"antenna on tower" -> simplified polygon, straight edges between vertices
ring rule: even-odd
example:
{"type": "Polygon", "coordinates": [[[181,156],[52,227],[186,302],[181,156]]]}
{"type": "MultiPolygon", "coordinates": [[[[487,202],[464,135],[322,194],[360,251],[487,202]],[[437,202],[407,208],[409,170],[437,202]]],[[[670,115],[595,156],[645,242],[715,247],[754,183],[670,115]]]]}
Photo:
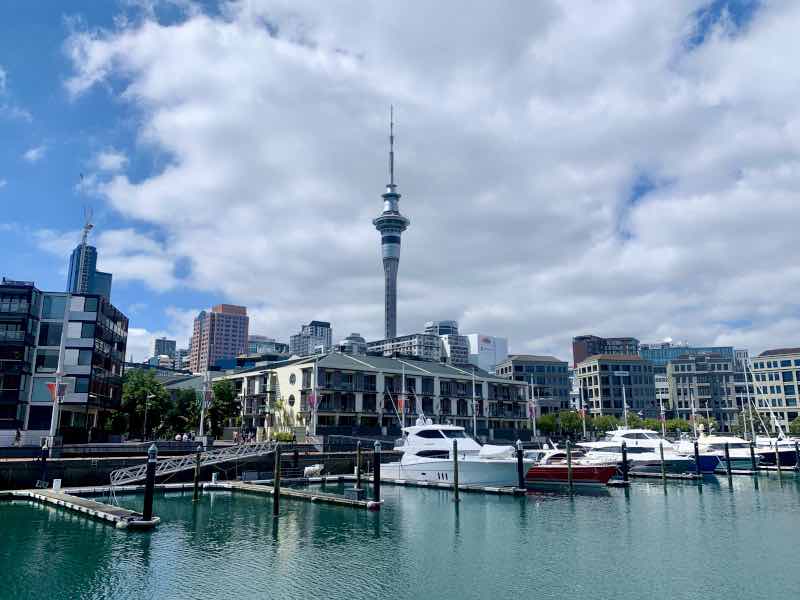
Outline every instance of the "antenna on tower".
{"type": "Polygon", "coordinates": [[[389,138],[390,144],[389,158],[390,176],[390,187],[394,188],[394,158],[393,145],[394,141],[393,128],[393,105],[390,105],[390,134],[389,138]]]}

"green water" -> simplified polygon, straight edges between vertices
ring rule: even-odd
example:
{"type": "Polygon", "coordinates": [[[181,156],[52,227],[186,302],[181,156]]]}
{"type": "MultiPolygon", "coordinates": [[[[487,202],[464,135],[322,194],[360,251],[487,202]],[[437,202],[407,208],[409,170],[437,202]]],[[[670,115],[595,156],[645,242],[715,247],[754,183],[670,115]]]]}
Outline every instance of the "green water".
{"type": "MultiPolygon", "coordinates": [[[[0,598],[96,599],[183,598],[241,600],[253,598],[310,599],[348,598],[481,599],[509,598],[716,599],[796,597],[800,584],[800,479],[785,476],[781,483],[774,476],[761,478],[758,491],[749,477],[736,478],[731,489],[724,477],[702,485],[670,482],[665,492],[660,483],[636,483],[628,490],[614,489],[597,496],[542,494],[519,498],[464,493],[457,509],[449,492],[384,486],[385,508],[379,513],[284,500],[279,521],[273,522],[269,498],[223,492],[209,493],[195,506],[187,494],[158,495],[154,509],[163,522],[154,533],[129,533],[61,510],[25,502],[0,503],[0,598]]],[[[140,497],[127,496],[120,503],[133,507],[141,504],[140,497]]]]}

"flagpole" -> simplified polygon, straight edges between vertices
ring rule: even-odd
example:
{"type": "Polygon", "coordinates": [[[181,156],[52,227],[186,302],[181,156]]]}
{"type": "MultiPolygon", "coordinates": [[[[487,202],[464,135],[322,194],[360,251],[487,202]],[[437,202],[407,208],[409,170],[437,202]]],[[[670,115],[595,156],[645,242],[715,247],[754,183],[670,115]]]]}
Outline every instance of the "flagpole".
{"type": "Polygon", "coordinates": [[[401,388],[400,407],[402,415],[402,427],[405,428],[406,426],[406,421],[405,400],[406,402],[405,393],[405,379],[404,362],[401,366],[401,388]]]}
{"type": "Polygon", "coordinates": [[[317,416],[317,407],[319,402],[318,393],[318,358],[315,358],[314,365],[314,374],[313,403],[311,407],[311,434],[316,436],[317,416]]]}
{"type": "Polygon", "coordinates": [[[586,420],[586,410],[584,400],[584,388],[582,380],[579,384],[580,399],[580,403],[582,418],[582,424],[583,436],[584,440],[587,439],[586,420]]]}

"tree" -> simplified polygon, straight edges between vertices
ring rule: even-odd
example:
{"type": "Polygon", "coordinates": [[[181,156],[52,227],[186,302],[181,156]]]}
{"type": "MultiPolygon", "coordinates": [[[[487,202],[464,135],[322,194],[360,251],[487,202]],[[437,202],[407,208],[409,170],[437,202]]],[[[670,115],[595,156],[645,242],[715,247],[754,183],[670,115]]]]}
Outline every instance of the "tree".
{"type": "Polygon", "coordinates": [[[788,429],[790,434],[795,435],[800,435],[800,416],[796,417],[789,425],[788,429]]]}
{"type": "Polygon", "coordinates": [[[596,432],[602,433],[607,431],[611,431],[617,428],[620,424],[619,419],[612,415],[597,415],[591,419],[591,428],[596,432]]]}
{"type": "Polygon", "coordinates": [[[229,381],[221,381],[213,384],[213,398],[210,406],[207,411],[207,416],[211,435],[215,437],[221,437],[223,428],[227,422],[240,416],[241,406],[236,397],[232,383],[229,381]]]}
{"type": "Polygon", "coordinates": [[[544,434],[551,434],[556,431],[557,427],[557,423],[556,416],[552,414],[545,414],[540,416],[537,420],[537,427],[540,432],[544,434]]]}
{"type": "Polygon", "coordinates": [[[145,437],[150,432],[158,432],[169,405],[169,394],[161,383],[156,378],[152,371],[139,369],[127,371],[123,378],[123,387],[121,407],[121,411],[127,415],[128,431],[131,437],[141,435],[144,427],[145,413],[147,414],[147,431],[145,437]]]}
{"type": "Polygon", "coordinates": [[[571,435],[576,434],[582,430],[582,420],[579,414],[575,411],[563,410],[558,413],[558,422],[562,432],[571,435]]]}
{"type": "Polygon", "coordinates": [[[674,419],[669,419],[666,423],[666,427],[668,431],[681,432],[686,432],[691,430],[692,428],[691,424],[684,419],[676,418],[674,419]]]}
{"type": "Polygon", "coordinates": [[[196,391],[192,389],[180,389],[175,394],[173,400],[168,407],[163,422],[163,432],[171,438],[176,434],[184,433],[196,428],[199,422],[199,404],[196,391]]]}
{"type": "Polygon", "coordinates": [[[642,428],[643,428],[655,431],[661,431],[661,422],[659,419],[647,418],[642,421],[642,428]]]}
{"type": "Polygon", "coordinates": [[[697,416],[696,419],[698,429],[703,428],[701,429],[707,433],[711,433],[713,431],[718,431],[718,423],[714,417],[703,417],[697,416]]]}

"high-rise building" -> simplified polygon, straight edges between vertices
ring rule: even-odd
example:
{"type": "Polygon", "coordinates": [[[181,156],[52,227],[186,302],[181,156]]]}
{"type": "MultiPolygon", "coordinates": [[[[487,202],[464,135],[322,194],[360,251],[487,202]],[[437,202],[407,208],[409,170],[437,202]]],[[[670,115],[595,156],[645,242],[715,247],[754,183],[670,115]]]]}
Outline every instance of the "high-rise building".
{"type": "Polygon", "coordinates": [[[380,216],[373,220],[373,224],[381,234],[382,259],[385,278],[385,296],[384,300],[385,316],[385,338],[395,338],[397,334],[397,281],[401,244],[401,235],[410,224],[410,220],[399,212],[399,200],[401,196],[396,190],[397,186],[394,182],[393,122],[390,118],[390,142],[389,161],[390,181],[383,196],[384,208],[380,216]]]}
{"type": "Polygon", "coordinates": [[[667,342],[640,344],[638,353],[644,359],[649,361],[656,367],[656,371],[662,373],[666,372],[667,363],[680,357],[689,356],[695,356],[705,354],[713,354],[723,356],[732,361],[734,360],[734,348],[729,346],[714,346],[710,347],[696,346],[692,346],[687,343],[677,343],[665,341],[667,342]]]}
{"type": "Polygon", "coordinates": [[[800,415],[800,409],[798,405],[800,398],[800,347],[767,350],[752,358],[751,364],[753,380],[751,402],[755,402],[759,413],[767,426],[775,432],[780,428],[786,433],[786,429],[790,423],[800,415]]]}
{"type": "Polygon", "coordinates": [[[464,365],[469,364],[470,346],[468,338],[459,334],[458,323],[454,320],[444,320],[442,321],[430,321],[426,323],[424,333],[430,335],[435,335],[439,336],[442,346],[442,352],[441,357],[443,362],[455,365],[464,365]]]}
{"type": "Polygon", "coordinates": [[[692,415],[715,418],[720,431],[729,431],[739,410],[736,399],[733,354],[723,354],[703,353],[701,354],[685,354],[668,362],[666,375],[669,388],[670,408],[677,418],[689,419],[692,415]]]}
{"type": "Polygon", "coordinates": [[[359,355],[362,354],[366,354],[367,350],[367,345],[364,337],[359,334],[361,333],[352,333],[343,340],[339,342],[337,350],[343,353],[359,355]]]}
{"type": "Polygon", "coordinates": [[[248,337],[247,354],[253,355],[258,354],[289,354],[289,345],[282,342],[278,342],[273,338],[260,335],[250,335],[248,337]]]}
{"type": "Polygon", "coordinates": [[[569,408],[571,384],[568,363],[552,356],[524,355],[511,355],[496,365],[496,376],[528,383],[527,397],[533,401],[537,412],[537,416],[569,408]]]}
{"type": "Polygon", "coordinates": [[[575,367],[580,363],[592,356],[600,354],[611,354],[634,355],[638,353],[639,347],[639,342],[636,338],[630,337],[618,337],[604,338],[592,335],[574,337],[572,342],[573,354],[573,367],[575,367]]]}
{"type": "Polygon", "coordinates": [[[477,333],[467,334],[470,350],[469,362],[490,373],[494,373],[497,364],[505,360],[508,356],[508,343],[507,338],[493,336],[477,333]]]}
{"type": "Polygon", "coordinates": [[[176,341],[163,337],[161,338],[154,338],[152,356],[157,357],[163,356],[165,355],[173,359],[176,357],[176,341]]]}
{"type": "Polygon", "coordinates": [[[332,346],[332,330],[329,322],[317,321],[315,320],[306,325],[302,325],[300,333],[290,336],[289,347],[289,351],[290,355],[305,356],[329,351],[332,346]]]}
{"type": "Polygon", "coordinates": [[[97,251],[95,247],[90,245],[80,244],[71,252],[68,275],[67,291],[73,293],[85,293],[101,295],[109,301],[111,296],[112,274],[96,270],[97,260],[97,251]]]}
{"type": "Polygon", "coordinates": [[[54,384],[60,362],[63,375],[60,381],[65,387],[56,433],[66,443],[84,443],[90,441],[104,441],[105,422],[112,410],[119,409],[122,392],[122,379],[128,329],[128,319],[103,297],[97,294],[74,294],[62,292],[41,292],[30,282],[20,282],[3,279],[0,289],[0,446],[9,445],[16,428],[21,430],[23,443],[37,445],[49,434],[53,411],[53,400],[48,384],[54,384]]]}
{"type": "Polygon", "coordinates": [[[247,348],[249,321],[246,307],[226,304],[215,305],[210,311],[201,311],[194,321],[194,327],[191,342],[191,349],[190,368],[195,373],[204,372],[221,360],[232,359],[245,352],[247,348]]]}
{"type": "Polygon", "coordinates": [[[431,361],[440,361],[442,354],[442,345],[441,340],[438,336],[431,334],[418,333],[381,340],[367,342],[367,352],[389,356],[400,356],[411,357],[431,361]]]}

